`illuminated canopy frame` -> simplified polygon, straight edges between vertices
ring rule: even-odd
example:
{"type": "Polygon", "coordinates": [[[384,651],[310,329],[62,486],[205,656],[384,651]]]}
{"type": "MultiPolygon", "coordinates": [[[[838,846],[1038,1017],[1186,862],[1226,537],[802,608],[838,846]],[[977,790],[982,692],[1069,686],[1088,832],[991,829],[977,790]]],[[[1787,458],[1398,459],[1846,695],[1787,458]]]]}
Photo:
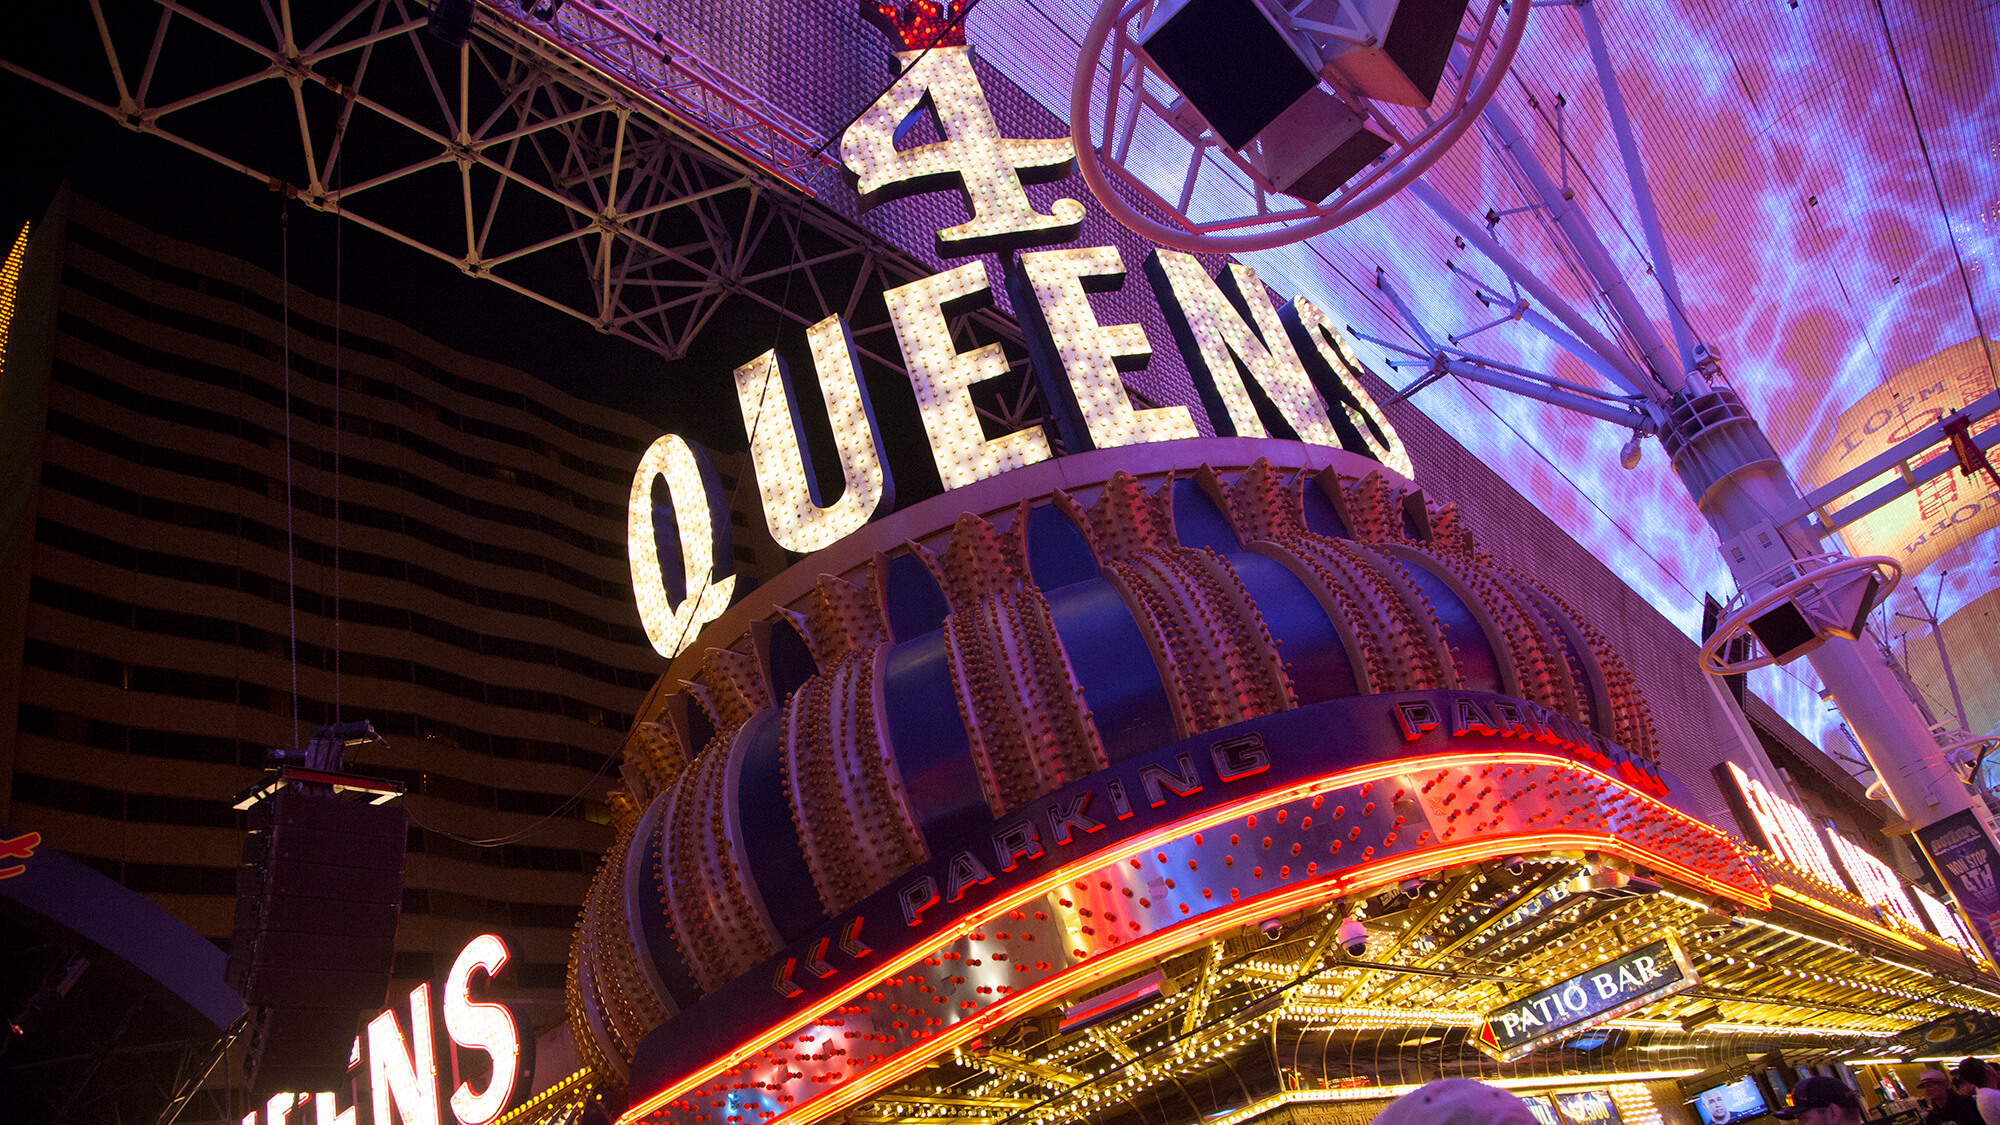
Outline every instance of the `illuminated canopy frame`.
{"type": "Polygon", "coordinates": [[[1163,953],[1256,921],[1444,868],[1519,852],[1592,852],[1657,871],[1683,886],[1760,909],[1771,905],[1765,885],[1729,838],[1585,761],[1590,748],[1492,727],[1493,696],[1442,694],[1357,698],[1283,713],[1169,746],[1049,795],[1033,813],[997,822],[986,839],[924,865],[775,958],[775,973],[746,973],[648,1040],[633,1063],[631,1120],[711,1122],[815,1121],[844,1110],[1008,1018],[1163,953]],[[1474,717],[1493,734],[1447,721],[1408,740],[1397,718],[1412,711],[1474,717]],[[1385,756],[1327,771],[1327,759],[1370,749],[1385,756]]]}

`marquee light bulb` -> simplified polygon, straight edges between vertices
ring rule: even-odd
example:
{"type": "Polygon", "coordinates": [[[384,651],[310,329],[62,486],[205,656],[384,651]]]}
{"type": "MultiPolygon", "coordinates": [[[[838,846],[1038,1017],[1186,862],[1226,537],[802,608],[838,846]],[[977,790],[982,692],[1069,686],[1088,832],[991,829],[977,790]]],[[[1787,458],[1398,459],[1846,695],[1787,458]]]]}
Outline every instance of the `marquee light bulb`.
{"type": "Polygon", "coordinates": [[[834,439],[844,491],[834,503],[823,506],[794,393],[794,383],[783,359],[771,350],[735,370],[735,383],[767,524],[775,541],[786,550],[803,554],[821,550],[863,526],[890,499],[885,448],[874,424],[868,397],[858,375],[859,366],[850,330],[844,319],[832,315],[807,331],[816,375],[834,439]]]}
{"type": "Polygon", "coordinates": [[[958,177],[974,216],[968,222],[938,231],[939,254],[956,257],[1007,244],[1046,244],[1074,239],[1086,211],[1081,203],[1071,198],[1056,199],[1049,213],[1038,212],[1025,193],[1020,176],[1021,169],[1058,169],[1074,158],[1071,138],[1013,139],[1002,136],[972,65],[971,49],[960,45],[897,54],[907,71],[842,135],[840,147],[842,162],[860,179],[856,189],[864,196],[945,176],[958,177]],[[906,121],[923,106],[927,95],[946,140],[899,151],[895,140],[906,121]]]}
{"type": "Polygon", "coordinates": [[[676,434],[665,434],[648,447],[635,474],[628,504],[628,553],[637,607],[651,644],[664,657],[671,659],[693,643],[702,625],[719,617],[729,604],[736,580],[734,576],[714,578],[719,529],[726,527],[727,502],[714,475],[695,448],[676,434]],[[676,606],[666,589],[657,544],[652,493],[653,480],[665,478],[676,529],[683,595],[676,606]]]}
{"type": "Polygon", "coordinates": [[[1020,260],[1047,328],[1047,339],[1061,363],[1094,447],[1101,449],[1200,436],[1187,407],[1182,405],[1134,410],[1116,361],[1122,357],[1150,357],[1152,349],[1141,324],[1102,325],[1097,322],[1082,279],[1088,277],[1122,278],[1126,270],[1115,245],[1023,253],[1020,260]]]}
{"type": "Polygon", "coordinates": [[[951,490],[1012,469],[1048,460],[1053,450],[1039,425],[988,440],[970,394],[971,387],[1006,374],[1007,362],[1000,344],[989,344],[968,352],[959,352],[941,306],[989,291],[984,262],[976,261],[884,292],[884,297],[907,366],[923,425],[944,487],[951,490]]]}
{"type": "Polygon", "coordinates": [[[1225,275],[1250,312],[1255,328],[1247,322],[1220,286],[1191,254],[1156,248],[1150,257],[1152,279],[1163,311],[1178,321],[1204,365],[1236,437],[1270,437],[1237,368],[1238,360],[1303,442],[1337,448],[1341,445],[1318,390],[1312,384],[1262,282],[1250,267],[1231,263],[1225,275]]]}

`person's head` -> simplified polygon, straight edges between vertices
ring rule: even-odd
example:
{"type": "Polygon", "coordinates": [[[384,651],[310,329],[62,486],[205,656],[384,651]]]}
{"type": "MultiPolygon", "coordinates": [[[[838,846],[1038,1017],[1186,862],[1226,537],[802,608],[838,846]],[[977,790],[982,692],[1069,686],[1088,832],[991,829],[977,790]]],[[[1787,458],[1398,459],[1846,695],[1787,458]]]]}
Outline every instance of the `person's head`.
{"type": "Polygon", "coordinates": [[[1957,1080],[1976,1088],[2000,1088],[1992,1069],[1982,1060],[1975,1057],[1967,1057],[1954,1067],[1954,1074],[1957,1080]]]}
{"type": "Polygon", "coordinates": [[[1861,1105],[1857,1094],[1839,1079],[1825,1076],[1810,1076],[1794,1086],[1791,1093],[1792,1104],[1775,1112],[1773,1116],[1782,1120],[1797,1120],[1803,1125],[1860,1125],[1861,1105]]]}
{"type": "Polygon", "coordinates": [[[1470,1079],[1452,1078],[1434,1081],[1393,1101],[1373,1119],[1372,1125],[1538,1125],[1525,1103],[1507,1092],[1470,1079]]]}
{"type": "Polygon", "coordinates": [[[1941,1106],[1947,1102],[1954,1089],[1950,1077],[1941,1070],[1934,1068],[1924,1070],[1919,1078],[1919,1086],[1925,1098],[1934,1105],[1941,1106]]]}

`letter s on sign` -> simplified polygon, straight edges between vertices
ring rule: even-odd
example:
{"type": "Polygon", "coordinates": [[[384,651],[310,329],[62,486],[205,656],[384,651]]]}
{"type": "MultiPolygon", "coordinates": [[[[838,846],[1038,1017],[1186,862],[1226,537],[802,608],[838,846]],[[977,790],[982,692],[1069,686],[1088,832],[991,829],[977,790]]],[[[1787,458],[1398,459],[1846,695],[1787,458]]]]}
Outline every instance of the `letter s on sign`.
{"type": "Polygon", "coordinates": [[[470,979],[476,969],[491,977],[505,965],[509,953],[503,940],[489,932],[473,939],[458,956],[445,982],[442,1000],[443,1018],[448,1035],[455,1047],[486,1052],[492,1059],[491,1075],[484,1091],[474,1094],[470,1082],[461,1082],[449,1098],[449,1106],[460,1125],[485,1125],[502,1114],[513,1094],[520,1067],[520,1037],[511,1012],[502,1004],[473,1000],[470,979]]]}

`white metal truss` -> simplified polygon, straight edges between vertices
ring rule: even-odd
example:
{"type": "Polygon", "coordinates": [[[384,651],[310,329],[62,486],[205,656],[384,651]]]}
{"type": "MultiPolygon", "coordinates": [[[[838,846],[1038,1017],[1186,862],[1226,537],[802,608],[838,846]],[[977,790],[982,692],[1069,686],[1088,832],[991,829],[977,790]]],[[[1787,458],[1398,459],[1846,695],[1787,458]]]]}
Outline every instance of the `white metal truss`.
{"type": "MultiPolygon", "coordinates": [[[[421,0],[267,0],[202,12],[178,0],[88,0],[102,64],[51,73],[8,57],[0,67],[94,109],[133,131],[162,138],[264,184],[305,206],[333,214],[675,360],[732,300],[745,300],[805,325],[837,312],[849,318],[861,356],[901,373],[904,369],[881,303],[867,294],[926,275],[930,269],[812,200],[800,180],[826,160],[811,132],[665,38],[659,55],[634,53],[653,36],[591,23],[623,18],[613,5],[549,4],[482,6],[462,43],[431,33],[432,7],[421,0]]],[[[1031,424],[1041,413],[1024,361],[987,412],[1001,426],[1031,424]]],[[[987,309],[958,319],[967,341],[1020,340],[1013,323],[987,309]]]]}

